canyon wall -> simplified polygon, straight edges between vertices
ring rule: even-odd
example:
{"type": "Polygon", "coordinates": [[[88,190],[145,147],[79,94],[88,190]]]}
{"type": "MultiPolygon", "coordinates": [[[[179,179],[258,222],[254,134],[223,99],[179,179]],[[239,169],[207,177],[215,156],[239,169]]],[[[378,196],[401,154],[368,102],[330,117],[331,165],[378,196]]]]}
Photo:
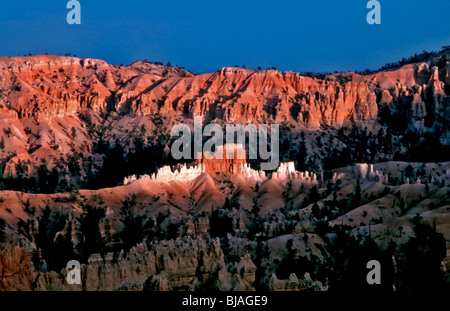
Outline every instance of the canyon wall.
{"type": "MultiPolygon", "coordinates": [[[[345,125],[360,124],[371,128],[388,113],[396,121],[406,120],[410,127],[418,132],[433,131],[440,137],[443,144],[449,145],[448,100],[449,64],[439,68],[433,67],[430,61],[406,65],[396,69],[367,75],[351,73],[325,75],[320,78],[305,76],[297,73],[272,70],[256,71],[246,69],[225,67],[213,73],[195,75],[177,67],[170,67],[144,62],[136,62],[127,66],[117,66],[95,59],[43,55],[26,57],[0,57],[0,127],[2,131],[0,154],[5,163],[3,177],[16,176],[21,169],[16,166],[26,163],[25,174],[34,175],[43,158],[50,169],[59,165],[64,178],[71,182],[66,156],[80,157],[79,164],[82,168],[77,179],[84,180],[97,167],[102,165],[103,158],[94,150],[99,141],[112,147],[117,142],[129,150],[134,148],[133,138],[137,136],[143,127],[152,140],[168,143],[171,127],[183,121],[192,126],[192,116],[202,116],[205,124],[212,122],[222,125],[226,123],[260,124],[280,123],[292,128],[299,127],[317,129],[323,126],[339,127],[345,125]]],[[[441,54],[448,57],[448,49],[441,54]]]]}

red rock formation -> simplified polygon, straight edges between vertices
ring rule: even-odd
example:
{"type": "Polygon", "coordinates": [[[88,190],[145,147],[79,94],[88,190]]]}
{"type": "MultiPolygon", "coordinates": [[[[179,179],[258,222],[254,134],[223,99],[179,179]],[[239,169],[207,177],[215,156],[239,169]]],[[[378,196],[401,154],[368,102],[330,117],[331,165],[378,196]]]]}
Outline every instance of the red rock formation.
{"type": "Polygon", "coordinates": [[[199,165],[203,165],[205,172],[211,173],[220,172],[226,173],[230,176],[241,173],[241,169],[246,163],[246,152],[240,144],[227,144],[222,146],[218,146],[215,157],[210,159],[213,155],[203,155],[202,158],[197,160],[199,165]]]}
{"type": "MultiPolygon", "coordinates": [[[[227,67],[210,74],[194,75],[182,69],[143,62],[136,62],[128,66],[114,66],[100,60],[45,55],[26,57],[0,57],[0,126],[4,143],[0,155],[6,165],[3,175],[16,175],[17,164],[30,163],[26,173],[33,174],[43,158],[51,169],[55,161],[74,152],[87,158],[91,156],[89,163],[80,163],[81,167],[101,165],[102,157],[92,156],[93,145],[90,133],[98,130],[95,126],[106,122],[102,114],[109,110],[117,121],[105,135],[105,140],[113,144],[116,139],[120,141],[133,141],[128,137],[144,124],[149,132],[162,126],[150,118],[164,117],[166,127],[190,119],[195,115],[201,115],[206,123],[213,121],[219,124],[228,123],[278,123],[285,122],[290,125],[317,128],[325,124],[335,126],[360,122],[368,124],[377,122],[379,108],[388,107],[393,112],[397,111],[408,116],[413,126],[421,130],[425,125],[445,130],[447,96],[444,90],[448,87],[450,64],[446,65],[439,71],[428,63],[409,64],[395,70],[383,71],[369,75],[360,75],[352,73],[327,75],[324,80],[289,72],[282,73],[275,70],[257,71],[227,67]],[[80,115],[89,112],[91,120],[80,115]]],[[[85,178],[85,172],[81,172],[79,178],[85,178]]]]}
{"type": "Polygon", "coordinates": [[[230,122],[256,121],[261,123],[265,120],[273,122],[289,121],[296,122],[312,127],[319,127],[322,123],[341,124],[346,121],[375,120],[378,112],[376,90],[380,90],[382,96],[378,103],[390,104],[395,98],[405,93],[416,95],[416,102],[423,101],[424,89],[433,88],[433,96],[443,95],[443,86],[448,77],[449,65],[442,69],[443,81],[441,81],[437,70],[424,63],[406,65],[397,70],[380,72],[375,74],[362,76],[357,74],[329,75],[325,81],[290,72],[282,73],[276,70],[256,71],[238,68],[223,68],[212,74],[193,75],[181,69],[140,62],[127,66],[114,66],[100,60],[52,56],[35,56],[31,57],[0,57],[0,79],[2,114],[13,119],[35,117],[37,121],[65,115],[73,115],[85,108],[97,110],[114,109],[119,112],[141,115],[156,113],[175,115],[203,115],[209,120],[216,118],[230,122]],[[341,76],[349,82],[340,81],[341,76]],[[168,71],[163,78],[163,70],[168,71]]]}

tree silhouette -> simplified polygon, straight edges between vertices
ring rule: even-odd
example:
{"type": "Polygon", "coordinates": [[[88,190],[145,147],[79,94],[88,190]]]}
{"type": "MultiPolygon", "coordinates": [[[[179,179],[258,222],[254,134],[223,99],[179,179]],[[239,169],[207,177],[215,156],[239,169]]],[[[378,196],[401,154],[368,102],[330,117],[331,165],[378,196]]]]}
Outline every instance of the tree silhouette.
{"type": "Polygon", "coordinates": [[[399,261],[398,289],[408,291],[420,291],[441,290],[445,289],[444,275],[441,269],[441,263],[446,255],[446,244],[445,239],[441,233],[436,232],[436,229],[430,226],[420,215],[416,215],[413,219],[413,228],[415,235],[402,248],[402,252],[399,261]]]}

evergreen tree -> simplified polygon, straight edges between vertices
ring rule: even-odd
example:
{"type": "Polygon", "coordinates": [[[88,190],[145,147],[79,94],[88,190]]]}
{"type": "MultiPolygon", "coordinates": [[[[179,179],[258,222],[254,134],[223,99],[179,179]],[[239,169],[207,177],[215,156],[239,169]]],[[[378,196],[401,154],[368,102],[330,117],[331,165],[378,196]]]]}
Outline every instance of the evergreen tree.
{"type": "Polygon", "coordinates": [[[314,203],[312,207],[312,216],[317,219],[323,218],[321,216],[321,211],[317,203],[314,203]]]}
{"type": "Polygon", "coordinates": [[[352,205],[353,205],[353,208],[356,208],[360,206],[361,204],[361,189],[360,180],[358,179],[355,187],[352,205]]]}
{"type": "Polygon", "coordinates": [[[413,220],[413,227],[415,236],[408,241],[402,248],[399,265],[398,290],[416,291],[443,290],[445,287],[444,275],[441,269],[441,263],[446,255],[446,244],[445,239],[441,233],[436,232],[436,229],[430,226],[420,215],[416,215],[413,220]]]}
{"type": "Polygon", "coordinates": [[[81,231],[84,237],[84,241],[80,244],[79,248],[82,255],[84,261],[87,261],[91,254],[98,253],[105,254],[105,245],[106,243],[100,234],[99,225],[101,219],[105,217],[105,209],[92,206],[92,205],[84,203],[80,203],[83,210],[83,213],[80,219],[81,227],[81,231]]]}
{"type": "Polygon", "coordinates": [[[4,242],[5,238],[5,233],[6,221],[5,223],[4,219],[0,218],[0,243],[4,242]]]}
{"type": "Polygon", "coordinates": [[[302,142],[301,141],[297,155],[297,170],[300,171],[305,171],[306,169],[306,165],[305,165],[307,158],[307,152],[305,144],[302,142]]]}
{"type": "Polygon", "coordinates": [[[312,203],[315,202],[319,201],[320,197],[320,195],[319,193],[316,185],[315,184],[312,188],[310,193],[308,197],[310,202],[312,203]]]}
{"type": "Polygon", "coordinates": [[[123,228],[121,232],[119,232],[117,236],[121,243],[124,250],[127,251],[137,244],[143,241],[145,232],[144,224],[144,220],[143,216],[136,214],[135,208],[137,204],[137,199],[136,194],[133,193],[126,198],[122,203],[121,211],[119,212],[120,216],[120,220],[123,224],[123,228]]]}

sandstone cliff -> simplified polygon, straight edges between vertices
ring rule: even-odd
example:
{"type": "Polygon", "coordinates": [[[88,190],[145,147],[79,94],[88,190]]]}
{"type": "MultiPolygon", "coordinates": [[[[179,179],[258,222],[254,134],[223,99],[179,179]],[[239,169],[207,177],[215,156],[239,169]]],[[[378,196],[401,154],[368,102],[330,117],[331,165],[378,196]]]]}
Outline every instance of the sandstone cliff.
{"type": "MultiPolygon", "coordinates": [[[[138,136],[142,139],[165,144],[169,141],[171,128],[175,123],[184,122],[191,124],[193,116],[202,115],[205,123],[281,123],[292,128],[303,127],[311,130],[325,126],[340,127],[359,123],[373,131],[379,128],[378,121],[391,118],[393,123],[407,122],[417,132],[432,131],[448,146],[448,88],[450,64],[434,68],[431,61],[406,65],[398,69],[366,75],[351,73],[326,75],[321,79],[290,72],[283,73],[275,70],[254,71],[240,68],[223,68],[214,73],[195,75],[176,67],[169,67],[143,62],[136,62],[128,66],[114,66],[100,60],[41,55],[26,57],[0,57],[0,127],[3,131],[0,153],[4,165],[3,176],[36,176],[39,165],[46,164],[50,171],[54,166],[69,184],[87,182],[90,174],[95,174],[97,168],[102,166],[103,157],[96,147],[103,142],[112,147],[117,142],[129,151],[135,147],[133,139],[138,136]]],[[[448,57],[448,51],[444,51],[440,57],[448,57]]]]}

